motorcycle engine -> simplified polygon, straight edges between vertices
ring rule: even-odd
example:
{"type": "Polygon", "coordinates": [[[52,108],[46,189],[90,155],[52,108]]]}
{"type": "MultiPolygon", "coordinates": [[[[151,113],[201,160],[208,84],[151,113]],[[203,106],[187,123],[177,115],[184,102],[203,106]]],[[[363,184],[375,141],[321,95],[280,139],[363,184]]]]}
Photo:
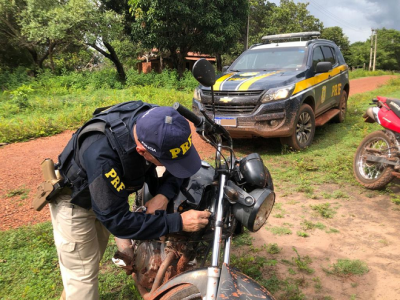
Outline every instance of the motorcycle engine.
{"type": "Polygon", "coordinates": [[[182,240],[171,238],[173,240],[167,240],[166,242],[154,241],[144,241],[139,244],[136,249],[133,261],[133,270],[136,274],[138,284],[151,291],[157,275],[162,282],[166,282],[172,277],[193,267],[193,262],[189,258],[193,256],[193,249],[182,240]],[[163,267],[166,267],[165,273],[162,278],[162,274],[158,274],[163,262],[169,262],[163,267]],[[168,254],[173,259],[168,261],[168,254]]]}
{"type": "Polygon", "coordinates": [[[138,283],[147,289],[151,289],[155,279],[157,273],[163,260],[163,256],[165,257],[165,252],[161,249],[163,244],[159,242],[155,241],[144,241],[140,243],[135,252],[134,265],[134,271],[137,276],[138,283]]]}

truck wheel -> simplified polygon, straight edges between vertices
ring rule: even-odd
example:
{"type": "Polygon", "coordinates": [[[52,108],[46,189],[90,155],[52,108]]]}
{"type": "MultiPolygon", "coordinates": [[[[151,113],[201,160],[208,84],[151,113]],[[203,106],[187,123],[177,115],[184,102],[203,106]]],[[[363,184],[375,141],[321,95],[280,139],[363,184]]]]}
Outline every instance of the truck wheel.
{"type": "Polygon", "coordinates": [[[388,183],[394,179],[393,173],[393,167],[394,166],[378,162],[372,162],[367,160],[367,155],[372,155],[378,157],[390,158],[394,156],[393,152],[396,147],[390,140],[384,131],[376,131],[365,137],[361,142],[356,152],[353,163],[353,170],[355,177],[360,184],[369,189],[376,190],[383,189],[388,183]]]}
{"type": "Polygon", "coordinates": [[[343,123],[345,120],[345,118],[347,110],[347,104],[348,96],[346,91],[344,90],[343,90],[338,108],[339,108],[340,112],[336,117],[335,115],[334,121],[338,123],[343,123]]]}
{"type": "Polygon", "coordinates": [[[162,300],[184,300],[188,299],[193,300],[200,300],[202,299],[201,295],[198,290],[194,285],[188,284],[183,284],[173,288],[170,290],[159,299],[162,300]]]}
{"type": "Polygon", "coordinates": [[[300,108],[299,113],[295,122],[295,131],[291,136],[282,138],[280,139],[282,144],[286,144],[296,150],[301,150],[307,148],[312,143],[315,132],[315,116],[313,111],[311,107],[307,104],[303,104],[300,108]]]}

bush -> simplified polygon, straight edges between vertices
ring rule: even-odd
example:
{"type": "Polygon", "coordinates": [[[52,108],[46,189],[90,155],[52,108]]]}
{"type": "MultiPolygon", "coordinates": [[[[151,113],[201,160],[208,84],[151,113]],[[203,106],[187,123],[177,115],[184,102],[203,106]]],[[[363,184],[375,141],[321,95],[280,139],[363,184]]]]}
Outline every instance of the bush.
{"type": "Polygon", "coordinates": [[[8,71],[10,70],[0,68],[0,90],[10,90],[15,89],[24,84],[27,84],[34,80],[34,78],[29,76],[28,74],[29,72],[30,71],[23,67],[19,67],[12,72],[8,71]]]}

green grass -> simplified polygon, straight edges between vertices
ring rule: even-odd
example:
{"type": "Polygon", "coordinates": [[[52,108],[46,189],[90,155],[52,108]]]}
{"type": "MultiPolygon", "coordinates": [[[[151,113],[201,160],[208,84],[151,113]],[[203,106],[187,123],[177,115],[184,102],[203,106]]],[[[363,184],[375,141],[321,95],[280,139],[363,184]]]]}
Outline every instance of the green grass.
{"type": "Polygon", "coordinates": [[[254,239],[250,234],[248,230],[246,228],[243,233],[238,235],[234,236],[232,240],[234,246],[239,247],[244,245],[251,246],[254,239]]]}
{"type": "Polygon", "coordinates": [[[279,247],[276,243],[272,243],[267,245],[266,250],[269,254],[277,254],[281,252],[281,248],[279,248],[279,247]]]}
{"type": "Polygon", "coordinates": [[[25,187],[21,187],[16,189],[8,191],[5,196],[8,198],[14,197],[16,196],[20,196],[21,201],[22,200],[27,198],[29,191],[30,190],[25,188],[25,187]]]}
{"type": "Polygon", "coordinates": [[[12,98],[6,95],[0,95],[0,142],[13,142],[26,140],[34,137],[47,136],[62,132],[67,129],[76,129],[89,119],[96,108],[133,100],[139,100],[165,106],[169,106],[178,101],[186,106],[190,107],[191,103],[191,96],[192,92],[186,91],[178,91],[170,89],[149,87],[133,87],[128,89],[118,90],[79,91],[64,95],[57,95],[38,93],[34,93],[28,96],[26,102],[26,106],[22,106],[14,102],[12,98]]]}
{"type": "Polygon", "coordinates": [[[366,263],[360,260],[341,259],[337,259],[337,263],[330,265],[329,269],[325,270],[327,273],[342,277],[347,277],[353,275],[362,275],[366,274],[369,270],[369,269],[366,263]]]}
{"type": "Polygon", "coordinates": [[[273,227],[267,227],[267,230],[270,230],[274,235],[278,235],[280,236],[284,235],[288,235],[292,234],[292,232],[289,228],[285,227],[280,227],[277,226],[273,227]]]}
{"type": "Polygon", "coordinates": [[[361,69],[359,69],[349,72],[349,77],[350,79],[354,79],[364,77],[376,76],[389,75],[395,75],[395,73],[391,71],[375,70],[377,71],[369,71],[361,69]]]}
{"type": "Polygon", "coordinates": [[[303,238],[309,237],[309,234],[303,231],[297,231],[297,235],[301,237],[305,237],[303,238]]]}
{"type": "Polygon", "coordinates": [[[333,218],[333,217],[336,213],[336,211],[332,208],[330,203],[322,203],[324,204],[314,205],[310,205],[311,209],[315,211],[321,216],[324,218],[333,218]]]}
{"type": "Polygon", "coordinates": [[[303,230],[308,231],[313,230],[317,228],[322,230],[326,228],[327,227],[323,224],[319,222],[315,223],[312,222],[307,220],[303,220],[300,224],[303,230]]]}
{"type": "MultiPolygon", "coordinates": [[[[50,222],[46,222],[38,225],[0,232],[0,299],[8,300],[17,299],[59,299],[62,289],[62,284],[58,264],[58,260],[55,246],[53,240],[52,227],[50,222]]],[[[99,279],[100,299],[138,299],[138,294],[133,284],[133,280],[122,271],[113,265],[111,258],[116,250],[115,243],[111,237],[109,244],[101,264],[99,279]]]]}

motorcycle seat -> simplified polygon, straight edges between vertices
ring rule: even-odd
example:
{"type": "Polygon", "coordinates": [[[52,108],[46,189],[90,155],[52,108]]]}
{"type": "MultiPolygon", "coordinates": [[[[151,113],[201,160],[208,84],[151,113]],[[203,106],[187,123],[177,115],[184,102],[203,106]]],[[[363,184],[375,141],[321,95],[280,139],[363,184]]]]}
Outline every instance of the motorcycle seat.
{"type": "Polygon", "coordinates": [[[400,118],[400,99],[387,99],[387,101],[386,102],[391,109],[395,114],[396,116],[400,118]]]}

